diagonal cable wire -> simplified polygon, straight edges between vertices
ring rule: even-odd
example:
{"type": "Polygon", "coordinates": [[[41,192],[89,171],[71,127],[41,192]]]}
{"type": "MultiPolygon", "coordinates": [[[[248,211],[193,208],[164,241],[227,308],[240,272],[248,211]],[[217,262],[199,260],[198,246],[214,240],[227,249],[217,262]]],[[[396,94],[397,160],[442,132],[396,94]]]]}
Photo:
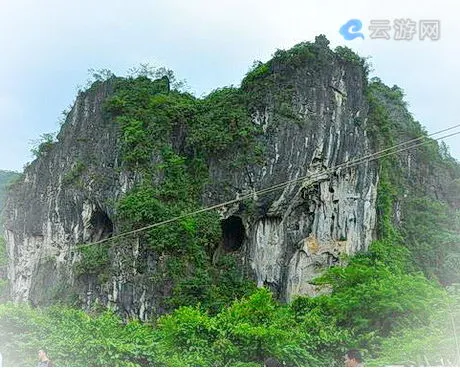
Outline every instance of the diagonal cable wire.
{"type": "MultiPolygon", "coordinates": [[[[115,240],[126,236],[135,234],[184,219],[201,213],[210,211],[231,205],[240,202],[244,200],[253,198],[254,196],[266,194],[286,187],[294,183],[309,179],[313,181],[314,179],[334,172],[340,169],[353,167],[363,163],[372,161],[414,148],[431,143],[427,138],[458,128],[460,124],[426,135],[415,138],[354,160],[345,162],[322,171],[286,181],[258,191],[255,191],[232,200],[207,207],[162,221],[130,231],[118,234],[114,236],[94,242],[77,246],[77,248],[92,246],[115,240]],[[408,147],[407,144],[418,142],[408,147]]],[[[440,140],[460,134],[460,131],[437,138],[433,138],[434,141],[440,140]]]]}

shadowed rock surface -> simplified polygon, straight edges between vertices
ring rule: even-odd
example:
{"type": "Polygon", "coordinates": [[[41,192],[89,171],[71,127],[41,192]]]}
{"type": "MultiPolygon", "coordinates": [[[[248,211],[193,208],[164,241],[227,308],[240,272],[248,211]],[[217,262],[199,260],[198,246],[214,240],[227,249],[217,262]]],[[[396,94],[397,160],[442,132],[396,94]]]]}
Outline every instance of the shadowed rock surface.
{"type": "MultiPolygon", "coordinates": [[[[262,130],[256,141],[265,148],[260,162],[238,167],[229,165],[237,152],[230,151],[207,160],[209,179],[202,192],[202,206],[216,204],[291,180],[307,177],[268,194],[254,196],[251,208],[243,203],[221,208],[222,240],[213,253],[236,253],[245,272],[261,286],[269,286],[281,300],[290,301],[294,295],[314,295],[323,292],[310,282],[326,267],[341,264],[341,255],[364,251],[377,236],[377,189],[379,180],[378,163],[371,161],[346,168],[334,169],[337,165],[363,157],[374,151],[376,146],[370,133],[369,104],[366,94],[366,76],[362,66],[332,52],[321,39],[317,39],[315,61],[308,56],[297,60],[275,57],[269,64],[269,73],[253,83],[243,82],[241,89],[251,97],[247,104],[252,123],[262,130]]],[[[88,307],[95,301],[114,308],[123,314],[146,319],[154,313],[164,313],[161,300],[171,294],[172,285],[151,282],[160,267],[162,255],[147,249],[138,241],[130,239],[111,253],[106,267],[111,270],[107,279],[91,275],[77,275],[75,268],[81,257],[76,245],[105,239],[119,232],[115,204],[141,180],[142,173],[126,169],[123,163],[120,125],[105,110],[104,103],[113,93],[115,79],[93,85],[87,92],[80,93],[58,136],[58,141],[49,147],[25,170],[23,179],[15,184],[9,194],[4,214],[4,232],[10,259],[8,274],[11,284],[11,298],[16,301],[27,300],[38,306],[73,296],[88,307]],[[126,254],[133,263],[127,265],[126,254]]],[[[449,174],[432,176],[434,168],[424,167],[413,150],[398,156],[401,166],[409,167],[407,181],[434,190],[439,197],[445,195],[445,183],[451,180],[449,174]]],[[[187,132],[185,128],[176,130],[170,138],[175,150],[180,151],[187,132]]],[[[392,118],[406,132],[404,112],[395,110],[392,118]]],[[[401,217],[401,208],[395,208],[395,217],[401,217]]],[[[153,151],[151,159],[161,161],[153,151]]]]}

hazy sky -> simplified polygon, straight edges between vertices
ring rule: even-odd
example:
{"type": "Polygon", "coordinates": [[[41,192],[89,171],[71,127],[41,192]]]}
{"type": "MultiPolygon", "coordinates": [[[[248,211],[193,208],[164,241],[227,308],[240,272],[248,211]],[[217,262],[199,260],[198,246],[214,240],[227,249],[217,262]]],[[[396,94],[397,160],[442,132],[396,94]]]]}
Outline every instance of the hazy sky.
{"type": "MultiPolygon", "coordinates": [[[[459,123],[460,77],[458,62],[460,55],[460,4],[459,0],[425,1],[328,1],[212,0],[125,1],[109,0],[92,1],[22,0],[9,1],[0,0],[0,46],[2,50],[0,62],[0,169],[22,170],[23,165],[31,160],[30,141],[36,139],[43,133],[57,131],[59,115],[74,99],[78,85],[84,85],[90,68],[107,68],[122,76],[129,68],[146,62],[173,69],[180,79],[186,79],[192,91],[198,96],[225,85],[238,84],[254,60],[266,61],[277,48],[284,49],[303,41],[313,40],[316,35],[324,33],[331,42],[331,46],[345,45],[357,51],[363,56],[371,56],[375,74],[389,85],[397,84],[405,90],[411,112],[431,132],[459,123]],[[439,41],[419,40],[417,32],[412,41],[382,40],[370,39],[370,20],[392,20],[401,18],[413,20],[440,20],[441,34],[439,41]],[[339,28],[351,18],[362,20],[364,37],[347,42],[339,33],[339,28]]],[[[454,157],[460,160],[460,139],[454,137],[446,140],[454,157]]]]}

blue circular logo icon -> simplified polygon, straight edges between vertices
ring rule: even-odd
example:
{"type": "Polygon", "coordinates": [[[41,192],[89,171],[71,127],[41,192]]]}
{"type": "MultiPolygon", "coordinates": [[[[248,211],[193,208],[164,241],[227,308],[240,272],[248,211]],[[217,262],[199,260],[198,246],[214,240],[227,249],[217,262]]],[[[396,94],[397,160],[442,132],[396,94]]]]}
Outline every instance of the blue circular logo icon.
{"type": "Polygon", "coordinates": [[[343,25],[340,29],[339,32],[345,39],[346,40],[352,40],[358,37],[360,37],[364,40],[364,36],[363,33],[359,32],[362,28],[362,22],[358,19],[351,19],[343,25]]]}

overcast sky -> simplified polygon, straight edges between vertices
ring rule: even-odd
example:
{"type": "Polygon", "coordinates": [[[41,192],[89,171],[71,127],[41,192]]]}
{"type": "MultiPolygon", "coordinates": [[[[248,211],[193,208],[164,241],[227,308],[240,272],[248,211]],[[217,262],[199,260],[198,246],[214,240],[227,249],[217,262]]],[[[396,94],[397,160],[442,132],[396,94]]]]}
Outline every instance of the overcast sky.
{"type": "MultiPolygon", "coordinates": [[[[190,0],[140,1],[94,0],[65,1],[51,0],[0,0],[0,46],[2,50],[0,62],[0,169],[22,170],[23,165],[32,159],[30,152],[31,142],[43,133],[57,131],[59,115],[74,99],[78,85],[84,85],[90,68],[108,68],[118,75],[124,75],[129,68],[146,62],[173,69],[180,79],[186,79],[191,91],[199,96],[216,88],[239,83],[254,60],[267,61],[277,49],[287,49],[300,42],[313,40],[316,35],[324,33],[331,42],[331,46],[346,45],[364,56],[371,56],[375,75],[390,85],[396,84],[405,90],[411,113],[431,132],[459,123],[460,77],[458,62],[460,58],[460,6],[458,0],[426,1],[370,1],[286,0],[282,1],[258,0],[190,0]],[[419,40],[417,31],[412,41],[370,39],[370,20],[392,20],[401,18],[417,21],[424,20],[440,20],[441,33],[439,41],[419,40]],[[362,20],[364,39],[345,40],[339,33],[339,28],[351,18],[362,20]]],[[[453,156],[460,160],[460,139],[454,137],[447,140],[453,156]]]]}

